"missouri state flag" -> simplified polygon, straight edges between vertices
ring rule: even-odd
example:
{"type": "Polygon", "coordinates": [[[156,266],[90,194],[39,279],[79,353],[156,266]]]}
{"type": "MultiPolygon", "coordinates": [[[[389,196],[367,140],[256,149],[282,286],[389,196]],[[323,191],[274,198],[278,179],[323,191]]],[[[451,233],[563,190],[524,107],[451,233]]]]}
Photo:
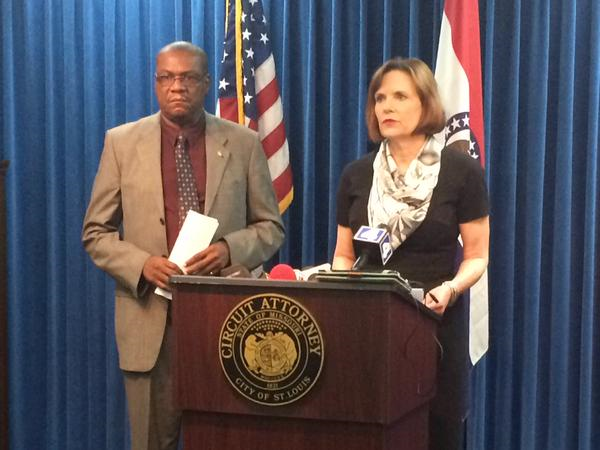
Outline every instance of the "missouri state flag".
{"type": "Polygon", "coordinates": [[[221,72],[218,82],[218,93],[217,116],[245,125],[258,132],[266,156],[273,185],[279,205],[280,212],[285,211],[293,199],[293,190],[288,143],[284,124],[282,103],[276,77],[275,64],[269,40],[268,25],[260,0],[226,0],[226,27],[221,72]]]}
{"type": "MultiPolygon", "coordinates": [[[[447,119],[443,138],[447,145],[452,144],[461,147],[474,158],[478,159],[483,168],[485,164],[481,61],[478,0],[446,0],[442,20],[435,75],[447,119]]],[[[469,346],[471,360],[474,365],[488,350],[488,289],[486,271],[479,282],[470,289],[470,323],[469,346]]]]}

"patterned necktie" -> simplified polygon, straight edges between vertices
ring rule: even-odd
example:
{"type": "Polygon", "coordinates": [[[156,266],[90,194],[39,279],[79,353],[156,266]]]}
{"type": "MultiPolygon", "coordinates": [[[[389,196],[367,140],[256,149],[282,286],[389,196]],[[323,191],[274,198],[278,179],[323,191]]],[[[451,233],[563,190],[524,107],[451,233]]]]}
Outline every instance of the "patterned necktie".
{"type": "Polygon", "coordinates": [[[189,154],[186,150],[186,140],[183,135],[179,135],[176,140],[175,153],[179,208],[179,226],[180,228],[189,210],[192,209],[198,212],[199,208],[198,192],[189,154]]]}

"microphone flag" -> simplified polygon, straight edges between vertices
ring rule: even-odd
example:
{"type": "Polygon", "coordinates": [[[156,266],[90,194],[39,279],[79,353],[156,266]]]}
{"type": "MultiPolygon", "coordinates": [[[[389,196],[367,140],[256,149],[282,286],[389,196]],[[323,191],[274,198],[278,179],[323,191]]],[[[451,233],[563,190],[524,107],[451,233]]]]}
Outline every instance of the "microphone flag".
{"type": "Polygon", "coordinates": [[[361,246],[366,249],[372,248],[377,248],[377,252],[383,265],[387,263],[393,253],[393,249],[391,243],[391,238],[387,230],[381,228],[377,228],[365,226],[361,226],[355,234],[353,239],[358,242],[362,243],[361,246]]]}

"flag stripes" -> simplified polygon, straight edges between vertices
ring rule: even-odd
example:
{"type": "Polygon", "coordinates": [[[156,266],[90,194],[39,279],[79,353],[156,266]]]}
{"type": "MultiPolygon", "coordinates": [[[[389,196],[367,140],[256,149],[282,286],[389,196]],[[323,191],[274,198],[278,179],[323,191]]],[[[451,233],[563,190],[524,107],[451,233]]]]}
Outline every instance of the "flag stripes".
{"type": "Polygon", "coordinates": [[[219,94],[217,113],[220,117],[237,122],[257,131],[267,158],[271,177],[281,213],[287,208],[293,199],[292,175],[289,158],[289,148],[283,118],[283,108],[276,76],[275,65],[269,42],[266,17],[264,16],[260,0],[235,0],[235,2],[226,2],[227,16],[223,58],[219,83],[219,94]]]}
{"type": "MultiPolygon", "coordinates": [[[[483,168],[485,162],[480,43],[478,0],[446,0],[442,19],[435,75],[443,105],[447,116],[447,122],[442,139],[446,144],[457,144],[464,148],[473,157],[478,159],[483,168]]],[[[470,316],[469,351],[473,365],[487,352],[489,338],[488,291],[487,271],[465,296],[469,296],[470,316]]]]}

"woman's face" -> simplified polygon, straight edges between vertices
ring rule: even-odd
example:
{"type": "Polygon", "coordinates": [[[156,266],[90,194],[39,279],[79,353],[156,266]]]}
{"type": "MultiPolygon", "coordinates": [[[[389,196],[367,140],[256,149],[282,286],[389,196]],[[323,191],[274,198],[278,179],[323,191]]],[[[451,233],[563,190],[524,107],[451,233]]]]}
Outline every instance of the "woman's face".
{"type": "Polygon", "coordinates": [[[416,91],[416,87],[410,76],[404,72],[399,70],[392,70],[384,75],[380,87],[375,93],[375,106],[374,110],[377,118],[380,132],[383,137],[390,139],[407,137],[412,135],[420,120],[422,111],[422,104],[416,91]]]}

